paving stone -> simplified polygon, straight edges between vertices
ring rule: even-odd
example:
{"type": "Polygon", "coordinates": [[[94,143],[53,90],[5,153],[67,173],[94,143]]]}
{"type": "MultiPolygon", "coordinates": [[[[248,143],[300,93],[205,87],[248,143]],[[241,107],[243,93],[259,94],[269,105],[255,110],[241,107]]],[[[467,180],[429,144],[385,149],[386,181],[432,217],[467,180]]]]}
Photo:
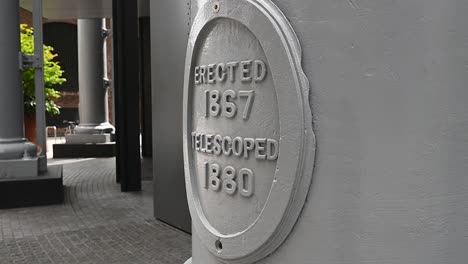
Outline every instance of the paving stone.
{"type": "Polygon", "coordinates": [[[23,263],[51,263],[121,263],[144,264],[149,263],[182,264],[191,256],[191,239],[189,235],[156,220],[152,215],[152,186],[151,177],[145,177],[142,184],[143,192],[121,193],[119,185],[115,183],[115,158],[93,159],[64,164],[65,203],[61,205],[14,209],[0,210],[0,264],[23,263]]]}

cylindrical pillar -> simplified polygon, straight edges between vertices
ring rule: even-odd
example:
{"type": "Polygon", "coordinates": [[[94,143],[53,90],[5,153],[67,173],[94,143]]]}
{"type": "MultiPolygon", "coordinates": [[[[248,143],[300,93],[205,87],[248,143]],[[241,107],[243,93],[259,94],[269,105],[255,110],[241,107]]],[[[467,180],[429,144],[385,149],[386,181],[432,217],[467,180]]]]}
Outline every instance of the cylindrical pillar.
{"type": "Polygon", "coordinates": [[[18,1],[2,1],[0,5],[0,102],[0,160],[11,159],[20,159],[24,157],[25,153],[29,156],[35,156],[35,145],[26,142],[24,138],[23,119],[24,121],[23,110],[23,94],[22,92],[19,65],[20,39],[19,28],[19,18],[18,13],[19,6],[18,1]]]}
{"type": "Polygon", "coordinates": [[[104,63],[106,54],[104,48],[103,20],[99,18],[95,19],[78,19],[78,50],[79,82],[79,102],[80,124],[75,130],[77,134],[97,134],[110,133],[114,131],[114,127],[108,122],[108,101],[107,97],[108,87],[103,79],[107,76],[105,72],[106,68],[104,63]]]}
{"type": "MultiPolygon", "coordinates": [[[[309,263],[332,264],[390,263],[394,264],[465,263],[468,258],[468,44],[468,1],[451,0],[341,1],[317,0],[265,0],[259,1],[199,0],[199,12],[194,8],[193,26],[189,46],[195,53],[186,60],[186,103],[185,155],[186,179],[193,222],[192,264],[260,264],[309,263]],[[297,118],[312,125],[316,140],[316,155],[297,163],[283,163],[279,161],[303,155],[305,149],[297,155],[303,141],[287,139],[290,133],[303,130],[303,126],[289,126],[280,130],[278,163],[274,164],[275,174],[261,171],[273,161],[256,158],[252,155],[234,156],[234,136],[266,139],[264,127],[275,125],[267,119],[278,114],[272,110],[264,114],[253,130],[244,128],[249,121],[234,117],[225,118],[216,111],[232,106],[230,102],[242,104],[242,100],[218,100],[218,90],[220,95],[227,89],[253,90],[255,94],[249,120],[261,115],[258,106],[268,91],[256,83],[225,79],[225,63],[259,59],[262,52],[266,54],[267,79],[274,77],[271,87],[277,87],[277,97],[268,101],[282,105],[279,109],[280,126],[297,118]],[[292,72],[302,77],[301,67],[309,82],[303,90],[313,117],[280,114],[297,107],[280,98],[300,90],[292,90],[282,78],[292,72]],[[280,240],[286,222],[280,222],[279,228],[271,228],[271,224],[279,214],[286,219],[296,207],[282,211],[285,196],[292,186],[309,188],[307,199],[298,205],[300,212],[288,228],[287,236],[280,240]],[[251,169],[255,178],[252,197],[241,196],[243,189],[233,182],[245,182],[242,178],[246,174],[224,174],[226,166],[251,169]],[[284,176],[299,166],[313,166],[312,181],[297,185],[293,180],[281,182],[284,176]],[[272,22],[276,28],[290,27],[294,32],[282,38],[270,32],[272,22]],[[226,139],[225,153],[218,152],[216,139],[210,140],[219,133],[226,139]],[[280,52],[274,52],[278,47],[295,50],[288,60],[279,60],[280,52]],[[288,61],[299,60],[297,67],[282,68],[288,61]],[[252,164],[235,167],[241,162],[252,164]],[[260,240],[268,235],[271,241],[260,240]],[[253,45],[261,41],[261,47],[253,45]]],[[[234,76],[238,78],[249,77],[249,66],[239,64],[234,76]]],[[[263,153],[263,148],[251,147],[263,153]]],[[[293,179],[307,174],[299,173],[293,179]]]]}

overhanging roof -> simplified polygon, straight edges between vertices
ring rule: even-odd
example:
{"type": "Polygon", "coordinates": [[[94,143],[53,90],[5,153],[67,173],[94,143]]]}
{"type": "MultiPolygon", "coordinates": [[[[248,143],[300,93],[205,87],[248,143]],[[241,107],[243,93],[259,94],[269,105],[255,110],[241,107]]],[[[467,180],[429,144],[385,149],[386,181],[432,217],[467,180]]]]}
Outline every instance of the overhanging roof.
{"type": "MultiPolygon", "coordinates": [[[[45,18],[52,19],[62,19],[85,18],[95,18],[112,17],[112,0],[43,0],[43,14],[45,18]]],[[[33,0],[19,0],[20,6],[32,12],[33,0]]]]}

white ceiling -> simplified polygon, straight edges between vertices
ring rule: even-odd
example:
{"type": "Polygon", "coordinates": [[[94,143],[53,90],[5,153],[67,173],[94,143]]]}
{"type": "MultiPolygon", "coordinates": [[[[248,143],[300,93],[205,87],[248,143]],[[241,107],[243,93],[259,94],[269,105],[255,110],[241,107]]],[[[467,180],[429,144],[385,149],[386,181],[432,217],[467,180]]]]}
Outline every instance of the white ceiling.
{"type": "MultiPolygon", "coordinates": [[[[51,19],[60,19],[83,18],[93,18],[112,17],[112,0],[43,0],[43,13],[44,17],[51,19]]],[[[19,0],[20,6],[28,10],[32,11],[32,6],[33,0],[19,0]]],[[[133,0],[126,0],[131,1],[133,0]]]]}

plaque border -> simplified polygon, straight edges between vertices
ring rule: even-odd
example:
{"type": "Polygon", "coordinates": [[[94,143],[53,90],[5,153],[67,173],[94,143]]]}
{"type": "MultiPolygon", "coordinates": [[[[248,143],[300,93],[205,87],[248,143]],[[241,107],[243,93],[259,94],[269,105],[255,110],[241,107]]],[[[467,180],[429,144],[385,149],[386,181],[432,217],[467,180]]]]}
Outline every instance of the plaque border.
{"type": "Polygon", "coordinates": [[[223,262],[242,264],[253,263],[269,255],[281,245],[290,233],[298,219],[303,208],[310,188],[315,161],[316,142],[312,126],[312,115],[309,100],[309,82],[301,66],[302,51],[296,34],[280,9],[269,0],[209,0],[201,7],[193,23],[188,41],[185,71],[183,105],[183,144],[185,175],[187,197],[192,220],[192,225],[202,242],[209,251],[223,262]],[[195,65],[196,54],[201,40],[206,36],[205,31],[220,18],[235,20],[249,29],[257,39],[264,50],[275,87],[278,103],[280,140],[279,145],[280,152],[277,162],[277,167],[269,196],[261,212],[255,222],[244,231],[233,234],[221,234],[209,223],[201,207],[197,189],[197,180],[191,177],[195,175],[190,141],[192,129],[192,93],[194,78],[192,69],[195,65]],[[218,251],[215,246],[216,241],[222,241],[223,249],[218,251]]]}

